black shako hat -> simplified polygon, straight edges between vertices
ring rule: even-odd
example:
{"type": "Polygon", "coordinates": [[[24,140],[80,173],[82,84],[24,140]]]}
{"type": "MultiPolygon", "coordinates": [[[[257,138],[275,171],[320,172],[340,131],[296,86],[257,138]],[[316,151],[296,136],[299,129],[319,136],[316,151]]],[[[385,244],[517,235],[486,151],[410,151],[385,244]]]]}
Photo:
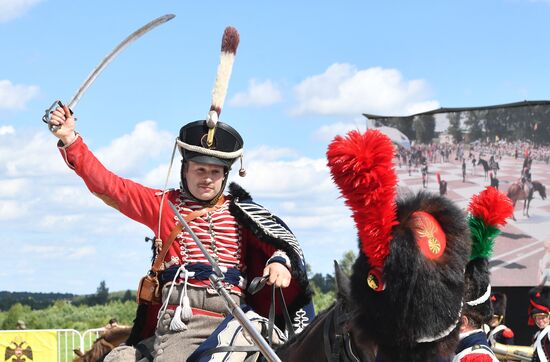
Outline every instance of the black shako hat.
{"type": "Polygon", "coordinates": [[[505,317],[506,313],[507,302],[507,298],[506,294],[499,292],[495,292],[491,295],[490,299],[493,309],[493,314],[499,316],[505,317]]]}
{"type": "Polygon", "coordinates": [[[531,289],[528,294],[529,294],[530,303],[529,308],[529,315],[532,316],[533,314],[544,313],[550,314],[550,286],[539,285],[531,289]]]}
{"type": "Polygon", "coordinates": [[[237,158],[241,157],[243,149],[243,140],[239,133],[229,125],[222,122],[217,122],[211,145],[208,144],[208,135],[212,128],[208,127],[206,120],[199,120],[185,125],[181,128],[177,142],[184,160],[216,165],[220,165],[230,169],[237,158]]]}

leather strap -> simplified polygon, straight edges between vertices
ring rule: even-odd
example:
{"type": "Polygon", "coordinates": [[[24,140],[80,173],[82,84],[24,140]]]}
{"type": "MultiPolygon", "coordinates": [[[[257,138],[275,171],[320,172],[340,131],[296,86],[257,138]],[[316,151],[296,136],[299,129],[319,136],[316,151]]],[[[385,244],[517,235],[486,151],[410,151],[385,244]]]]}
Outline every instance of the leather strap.
{"type": "MultiPolygon", "coordinates": [[[[162,264],[164,260],[170,246],[175,239],[179,233],[183,228],[182,224],[177,224],[172,230],[168,238],[163,242],[161,250],[157,255],[155,259],[151,268],[151,272],[155,274],[159,271],[162,264]]],[[[184,218],[186,222],[190,222],[203,215],[207,213],[218,209],[224,205],[225,201],[225,197],[222,195],[218,200],[216,204],[210,207],[198,209],[190,213],[184,218]]]]}
{"type": "Polygon", "coordinates": [[[170,246],[183,227],[181,224],[177,224],[172,230],[168,238],[163,242],[161,250],[156,256],[153,264],[151,268],[151,272],[155,274],[158,272],[162,264],[170,246]]]}

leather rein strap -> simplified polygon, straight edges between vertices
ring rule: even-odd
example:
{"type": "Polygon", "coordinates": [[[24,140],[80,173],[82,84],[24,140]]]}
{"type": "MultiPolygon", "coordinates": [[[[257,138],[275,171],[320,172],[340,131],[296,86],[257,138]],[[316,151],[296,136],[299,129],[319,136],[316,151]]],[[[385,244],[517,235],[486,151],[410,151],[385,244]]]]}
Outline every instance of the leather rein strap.
{"type": "Polygon", "coordinates": [[[345,331],[343,327],[350,317],[348,312],[346,312],[344,304],[338,300],[333,306],[326,318],[323,329],[323,342],[326,360],[330,362],[337,362],[341,361],[348,362],[360,362],[361,360],[353,351],[354,347],[351,337],[350,331],[345,331]],[[333,339],[331,343],[331,335],[333,335],[333,339]]]}

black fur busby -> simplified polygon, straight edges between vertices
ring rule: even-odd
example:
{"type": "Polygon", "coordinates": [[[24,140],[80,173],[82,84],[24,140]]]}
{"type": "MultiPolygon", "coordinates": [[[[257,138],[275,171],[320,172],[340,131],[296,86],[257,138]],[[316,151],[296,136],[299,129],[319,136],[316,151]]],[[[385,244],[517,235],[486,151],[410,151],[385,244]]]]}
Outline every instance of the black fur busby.
{"type": "Polygon", "coordinates": [[[512,215],[513,205],[507,196],[493,187],[488,187],[484,190],[473,196],[468,207],[469,211],[468,222],[470,227],[472,247],[469,261],[465,271],[466,288],[464,297],[465,303],[463,313],[471,321],[474,326],[480,327],[494,316],[490,298],[491,292],[489,265],[489,260],[492,255],[495,239],[500,232],[499,226],[506,225],[506,219],[512,215]]]}
{"type": "Polygon", "coordinates": [[[528,294],[529,294],[530,303],[529,308],[529,315],[531,316],[538,313],[550,313],[550,286],[539,285],[531,289],[528,294]]]}
{"type": "Polygon", "coordinates": [[[490,299],[491,290],[490,279],[490,274],[488,266],[488,260],[485,258],[476,258],[468,263],[465,273],[465,279],[466,285],[464,297],[465,302],[463,312],[463,314],[473,320],[478,327],[480,327],[491,319],[493,312],[492,305],[490,299]]]}
{"type": "Polygon", "coordinates": [[[363,134],[352,130],[346,138],[338,137],[332,142],[327,153],[332,176],[352,210],[359,233],[359,244],[361,252],[353,267],[351,282],[352,299],[356,306],[354,325],[364,338],[377,344],[379,358],[383,361],[419,361],[425,362],[452,355],[458,342],[458,332],[464,288],[464,272],[470,252],[470,236],[466,216],[460,208],[446,198],[424,192],[405,194],[397,198],[396,179],[393,162],[393,147],[389,139],[378,131],[370,130],[363,134]]]}
{"type": "Polygon", "coordinates": [[[496,315],[504,318],[506,314],[507,301],[507,297],[506,294],[499,292],[493,292],[490,298],[493,310],[493,315],[496,315]]]}

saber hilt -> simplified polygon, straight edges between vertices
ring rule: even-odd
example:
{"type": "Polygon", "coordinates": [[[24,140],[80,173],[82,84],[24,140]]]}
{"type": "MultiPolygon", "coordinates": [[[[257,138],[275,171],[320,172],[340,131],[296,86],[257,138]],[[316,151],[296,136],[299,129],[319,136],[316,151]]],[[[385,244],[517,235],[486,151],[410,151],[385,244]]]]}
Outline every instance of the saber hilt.
{"type": "MultiPolygon", "coordinates": [[[[59,100],[55,100],[49,108],[45,110],[45,113],[43,117],[42,116],[42,121],[47,124],[50,131],[54,133],[61,128],[61,126],[55,125],[50,125],[49,122],[51,118],[51,114],[55,108],[64,106],[62,102],[59,100]]],[[[73,115],[73,111],[69,108],[70,114],[73,115]]],[[[76,117],[75,120],[76,122],[76,117]]]]}
{"type": "Polygon", "coordinates": [[[228,310],[248,333],[268,361],[273,362],[282,362],[275,353],[268,343],[254,327],[244,312],[240,307],[233,299],[225,288],[223,282],[224,276],[218,264],[213,258],[193,231],[181,215],[173,203],[169,201],[170,206],[179,221],[187,232],[197,244],[211,265],[214,272],[209,277],[212,287],[216,290],[218,294],[224,298],[227,304],[226,307],[228,310]]]}

